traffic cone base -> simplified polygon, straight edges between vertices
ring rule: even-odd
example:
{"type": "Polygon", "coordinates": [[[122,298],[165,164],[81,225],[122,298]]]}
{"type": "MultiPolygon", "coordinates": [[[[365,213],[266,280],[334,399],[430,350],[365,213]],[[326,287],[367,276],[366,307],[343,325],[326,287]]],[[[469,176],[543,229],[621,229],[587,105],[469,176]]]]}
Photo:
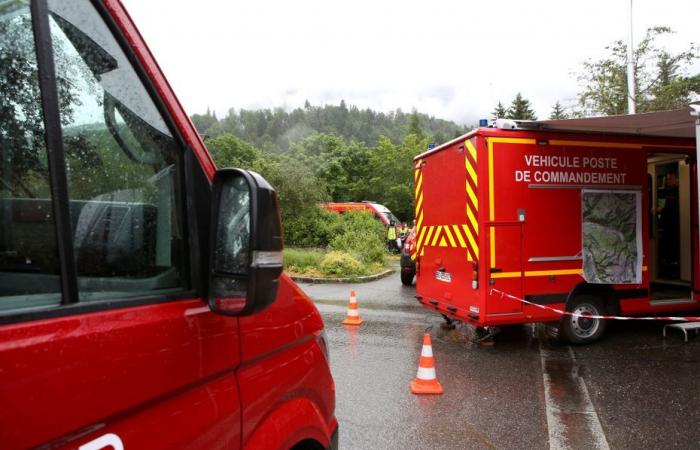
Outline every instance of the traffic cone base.
{"type": "Polygon", "coordinates": [[[341,324],[348,325],[361,325],[364,321],[364,320],[358,317],[353,318],[351,317],[346,317],[341,323],[341,324]]]}
{"type": "Polygon", "coordinates": [[[439,381],[435,380],[428,382],[422,380],[416,379],[410,382],[411,392],[414,394],[434,394],[436,395],[443,394],[444,391],[442,386],[439,381]]]}
{"type": "Polygon", "coordinates": [[[346,317],[341,323],[345,325],[355,325],[353,326],[361,325],[364,321],[360,318],[358,305],[357,303],[355,291],[352,290],[350,296],[347,313],[346,317]]]}

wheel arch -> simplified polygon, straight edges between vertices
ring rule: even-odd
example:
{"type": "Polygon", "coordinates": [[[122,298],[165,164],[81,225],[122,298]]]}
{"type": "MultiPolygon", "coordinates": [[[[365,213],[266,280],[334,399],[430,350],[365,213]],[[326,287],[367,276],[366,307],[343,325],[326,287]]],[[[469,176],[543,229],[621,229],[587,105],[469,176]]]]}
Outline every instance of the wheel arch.
{"type": "Polygon", "coordinates": [[[262,422],[258,425],[244,444],[244,448],[252,450],[262,448],[282,448],[315,449],[314,444],[318,444],[322,448],[326,448],[330,443],[332,430],[325,422],[318,408],[307,398],[297,398],[286,402],[268,414],[262,422]]]}
{"type": "Polygon", "coordinates": [[[612,286],[605,284],[591,284],[586,282],[582,282],[575,286],[568,295],[566,302],[566,309],[569,311],[573,301],[577,298],[583,295],[591,295],[602,300],[606,314],[611,315],[618,315],[620,312],[620,306],[618,297],[612,286]]]}

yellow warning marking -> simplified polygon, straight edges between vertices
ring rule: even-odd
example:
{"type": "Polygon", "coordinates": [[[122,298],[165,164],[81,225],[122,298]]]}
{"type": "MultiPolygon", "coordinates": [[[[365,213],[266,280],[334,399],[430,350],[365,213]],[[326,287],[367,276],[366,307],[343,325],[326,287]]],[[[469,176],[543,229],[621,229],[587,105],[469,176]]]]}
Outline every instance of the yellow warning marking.
{"type": "Polygon", "coordinates": [[[466,244],[459,229],[458,225],[452,225],[455,235],[456,235],[461,247],[464,248],[466,248],[466,244]]]}
{"type": "Polygon", "coordinates": [[[416,224],[416,228],[419,229],[421,229],[421,227],[423,219],[423,213],[424,212],[420,211],[416,224]]]}
{"type": "Polygon", "coordinates": [[[443,236],[440,241],[439,243],[439,247],[447,247],[447,243],[445,237],[443,236]]]}
{"type": "Polygon", "coordinates": [[[450,226],[448,225],[447,225],[444,227],[445,233],[452,247],[456,247],[457,246],[455,241],[450,230],[450,226]]]}
{"type": "Polygon", "coordinates": [[[477,162],[477,152],[470,139],[465,142],[465,144],[474,161],[477,162]]]}
{"type": "Polygon", "coordinates": [[[426,228],[421,228],[420,230],[418,239],[417,244],[417,249],[420,249],[423,241],[424,235],[425,237],[426,228]]]}
{"type": "Polygon", "coordinates": [[[466,224],[463,224],[462,227],[463,228],[468,239],[471,245],[471,248],[473,252],[476,259],[478,260],[479,256],[479,251],[478,247],[470,230],[466,224]]]}
{"type": "Polygon", "coordinates": [[[437,244],[438,239],[440,235],[441,229],[442,231],[443,226],[437,226],[437,228],[433,239],[431,245],[434,246],[437,244]]]}
{"type": "Polygon", "coordinates": [[[417,195],[421,188],[423,179],[422,175],[419,175],[416,184],[415,191],[416,195],[417,195]]]}
{"type": "Polygon", "coordinates": [[[429,226],[425,241],[425,246],[429,245],[431,237],[433,233],[435,227],[433,226],[429,226]]]}
{"type": "MultiPolygon", "coordinates": [[[[477,222],[476,218],[471,210],[471,209],[468,204],[466,210],[467,211],[467,215],[474,229],[474,230],[478,230],[477,222]]],[[[477,234],[478,236],[478,231],[477,234]]]]}
{"type": "Polygon", "coordinates": [[[423,193],[421,192],[419,196],[416,204],[416,208],[415,209],[417,215],[420,210],[422,205],[423,199],[423,193]]]}
{"type": "Polygon", "coordinates": [[[473,204],[475,209],[478,211],[478,201],[476,196],[468,181],[466,181],[466,189],[467,193],[473,204]]]}
{"type": "Polygon", "coordinates": [[[465,165],[466,169],[470,176],[475,186],[478,186],[477,177],[477,175],[474,169],[468,159],[469,158],[465,158],[465,165]]]}

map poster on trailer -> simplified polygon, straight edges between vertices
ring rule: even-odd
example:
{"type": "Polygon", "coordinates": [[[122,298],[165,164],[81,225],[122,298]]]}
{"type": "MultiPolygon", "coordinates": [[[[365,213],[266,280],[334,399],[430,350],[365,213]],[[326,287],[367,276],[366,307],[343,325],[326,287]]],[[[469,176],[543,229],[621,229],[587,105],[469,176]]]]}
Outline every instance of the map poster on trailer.
{"type": "Polygon", "coordinates": [[[588,283],[601,284],[640,284],[642,280],[642,242],[641,191],[601,190],[583,190],[581,192],[582,216],[582,239],[583,277],[588,283]]]}

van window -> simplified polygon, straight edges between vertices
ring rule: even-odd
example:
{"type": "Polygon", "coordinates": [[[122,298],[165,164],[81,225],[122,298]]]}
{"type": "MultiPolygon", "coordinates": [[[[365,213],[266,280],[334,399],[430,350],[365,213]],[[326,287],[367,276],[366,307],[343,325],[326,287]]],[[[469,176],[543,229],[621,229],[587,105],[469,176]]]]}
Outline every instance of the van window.
{"type": "Polygon", "coordinates": [[[61,302],[60,273],[53,216],[42,107],[39,87],[35,47],[31,16],[28,5],[23,2],[0,2],[0,291],[0,310],[55,305],[61,302]]]}
{"type": "Polygon", "coordinates": [[[180,182],[180,148],[119,45],[93,6],[86,0],[59,0],[48,2],[63,135],[71,219],[80,301],[87,301],[168,293],[186,287],[180,182]]]}

